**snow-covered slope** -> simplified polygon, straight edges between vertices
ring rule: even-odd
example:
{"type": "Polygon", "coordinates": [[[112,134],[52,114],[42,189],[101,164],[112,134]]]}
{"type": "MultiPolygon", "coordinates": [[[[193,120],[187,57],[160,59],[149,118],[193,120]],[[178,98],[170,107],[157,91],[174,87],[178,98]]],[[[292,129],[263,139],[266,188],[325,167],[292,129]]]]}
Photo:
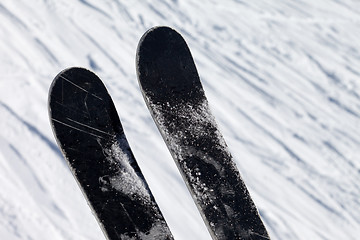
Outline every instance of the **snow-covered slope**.
{"type": "Polygon", "coordinates": [[[122,121],[128,140],[158,203],[176,239],[211,239],[204,224],[147,110],[138,87],[135,70],[135,54],[138,40],[147,29],[155,25],[168,25],[178,30],[187,41],[195,59],[210,104],[238,166],[268,229],[272,239],[357,239],[360,229],[360,3],[355,0],[342,0],[242,1],[238,0],[212,1],[183,0],[129,1],[110,0],[48,1],[2,0],[0,6],[0,239],[12,240],[25,239],[104,239],[100,230],[57,147],[49,125],[47,110],[47,94],[50,83],[56,74],[66,67],[77,66],[87,67],[97,73],[103,80],[112,96],[122,121]]]}

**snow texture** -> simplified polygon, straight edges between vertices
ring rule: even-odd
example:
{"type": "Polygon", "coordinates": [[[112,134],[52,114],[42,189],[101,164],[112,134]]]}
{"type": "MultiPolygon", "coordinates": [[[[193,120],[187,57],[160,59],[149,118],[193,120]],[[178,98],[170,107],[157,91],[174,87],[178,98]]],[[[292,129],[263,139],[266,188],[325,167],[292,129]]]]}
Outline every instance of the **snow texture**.
{"type": "MultiPolygon", "coordinates": [[[[153,94],[150,89],[144,96],[146,102],[169,149],[183,176],[194,199],[205,222],[207,222],[209,231],[214,235],[212,239],[228,239],[225,233],[228,231],[239,234],[245,239],[253,239],[254,235],[266,240],[269,237],[257,232],[257,226],[251,230],[245,228],[246,224],[246,220],[238,221],[244,224],[237,229],[227,229],[227,225],[236,223],[234,219],[238,220],[240,212],[237,205],[232,204],[231,200],[235,200],[234,195],[243,197],[245,199],[250,198],[249,193],[245,191],[241,194],[235,194],[234,190],[239,190],[239,187],[235,188],[232,181],[227,177],[236,175],[238,184],[242,186],[240,189],[246,189],[242,180],[238,173],[230,153],[222,135],[219,131],[215,120],[212,114],[205,96],[202,90],[194,90],[203,97],[201,102],[196,102],[184,100],[165,102],[158,102],[152,99],[153,94]],[[218,212],[218,217],[214,219],[209,207],[218,212]],[[210,176],[214,180],[209,183],[208,179],[210,176]],[[226,220],[220,216],[228,216],[226,220]],[[219,154],[224,157],[219,159],[219,154]],[[206,145],[201,145],[204,141],[206,145]],[[216,150],[212,150],[213,146],[216,150]],[[195,164],[196,167],[191,167],[195,164]],[[226,212],[221,209],[224,208],[226,212]]],[[[256,212],[255,217],[258,217],[258,211],[252,202],[243,201],[242,203],[248,204],[244,209],[250,208],[252,212],[256,212]]],[[[246,213],[243,217],[245,220],[246,213]]]]}
{"type": "MultiPolygon", "coordinates": [[[[214,201],[216,197],[216,193],[213,193],[214,189],[209,189],[206,183],[202,182],[200,177],[201,173],[198,169],[189,168],[184,160],[192,156],[196,156],[203,161],[215,168],[221,177],[224,177],[223,168],[219,162],[200,149],[184,144],[187,140],[186,137],[189,133],[183,131],[189,131],[190,135],[194,135],[200,138],[207,137],[207,133],[206,128],[208,124],[212,126],[217,126],[214,118],[210,111],[207,100],[205,100],[197,105],[189,103],[179,103],[176,107],[166,106],[163,110],[161,104],[157,104],[148,97],[146,97],[148,103],[153,111],[154,118],[158,120],[159,129],[162,135],[166,140],[169,149],[174,156],[174,158],[178,160],[182,170],[186,176],[185,178],[190,180],[191,184],[195,192],[195,196],[205,205],[207,205],[214,201]],[[186,130],[171,126],[179,123],[171,121],[169,126],[165,125],[167,124],[165,118],[162,113],[170,112],[186,122],[191,123],[186,130]],[[174,132],[168,132],[168,128],[178,130],[174,132]]],[[[220,133],[217,131],[215,132],[219,139],[214,141],[220,143],[217,147],[219,151],[224,152],[229,156],[230,154],[223,138],[220,133]]]]}
{"type": "MultiPolygon", "coordinates": [[[[107,191],[111,188],[115,189],[125,195],[131,197],[135,201],[140,201],[145,206],[155,207],[152,200],[147,187],[131,165],[132,161],[131,153],[129,150],[129,145],[124,134],[122,134],[110,147],[103,150],[107,160],[112,167],[119,170],[115,175],[100,177],[99,182],[104,184],[102,187],[102,191],[107,191]]],[[[149,232],[142,232],[137,229],[137,237],[132,237],[124,234],[120,234],[120,238],[126,240],[132,240],[142,239],[146,240],[161,239],[166,239],[172,234],[168,232],[168,229],[165,225],[163,220],[159,220],[160,215],[153,219],[155,220],[149,232]]]]}
{"type": "Polygon", "coordinates": [[[0,238],[8,240],[30,239],[79,240],[105,239],[55,143],[49,123],[47,109],[47,95],[51,81],[62,69],[73,66],[87,67],[95,72],[107,85],[120,115],[128,141],[171,230],[176,239],[210,239],[208,232],[164,143],[147,110],[138,87],[134,62],[137,44],[144,31],[156,25],[169,25],[181,33],[192,51],[210,106],[245,182],[257,206],[272,239],[357,239],[360,231],[360,32],[360,2],[355,0],[302,0],[277,1],[273,0],[243,1],[148,0],[120,1],[113,0],[45,1],[5,0],[0,3],[0,153],[0,238]]]}
{"type": "Polygon", "coordinates": [[[107,149],[103,149],[106,157],[107,161],[109,161],[110,165],[119,170],[114,176],[105,176],[98,180],[104,183],[104,186],[102,187],[102,191],[107,191],[111,188],[115,189],[120,192],[127,196],[134,197],[139,200],[147,202],[151,202],[150,196],[144,183],[140,177],[137,174],[131,164],[132,159],[129,151],[125,150],[130,148],[124,135],[119,137],[118,141],[116,141],[107,149]]]}

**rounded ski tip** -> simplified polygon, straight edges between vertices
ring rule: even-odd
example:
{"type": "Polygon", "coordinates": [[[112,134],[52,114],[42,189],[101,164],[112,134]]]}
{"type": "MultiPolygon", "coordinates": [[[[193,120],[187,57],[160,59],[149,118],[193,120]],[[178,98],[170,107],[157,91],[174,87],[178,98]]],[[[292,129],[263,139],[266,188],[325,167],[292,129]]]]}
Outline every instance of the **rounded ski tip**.
{"type": "Polygon", "coordinates": [[[174,29],[170,27],[166,26],[156,26],[147,30],[140,39],[139,42],[137,50],[138,53],[139,49],[139,46],[140,48],[142,44],[146,38],[152,37],[156,35],[163,36],[165,35],[163,34],[176,34],[180,36],[180,34],[174,29]]]}
{"type": "Polygon", "coordinates": [[[149,96],[154,101],[158,101],[167,99],[170,101],[178,101],[181,99],[186,99],[193,95],[197,95],[201,88],[201,84],[191,52],[184,39],[177,31],[169,27],[163,26],[159,26],[150,29],[144,34],[139,43],[136,58],[136,67],[138,82],[144,97],[146,95],[145,102],[149,96]]]}
{"type": "Polygon", "coordinates": [[[88,73],[95,75],[94,73],[87,69],[80,67],[69,67],[59,72],[54,78],[50,86],[49,91],[49,100],[51,95],[51,94],[55,86],[59,79],[63,78],[63,77],[68,75],[71,76],[75,73],[85,73],[90,74],[88,73]]]}
{"type": "Polygon", "coordinates": [[[180,35],[174,28],[167,26],[155,26],[151,28],[145,32],[140,40],[140,44],[141,42],[141,40],[145,38],[147,36],[151,35],[151,34],[168,33],[175,33],[179,35],[180,35]]]}
{"type": "Polygon", "coordinates": [[[50,86],[49,93],[49,99],[51,96],[51,94],[58,82],[59,82],[63,80],[76,84],[82,82],[84,82],[84,80],[95,82],[101,82],[100,78],[93,72],[85,68],[79,67],[70,67],[63,70],[55,76],[50,86]]]}
{"type": "Polygon", "coordinates": [[[143,59],[148,57],[152,57],[159,56],[170,46],[168,45],[177,44],[186,45],[185,41],[182,37],[177,31],[170,27],[166,26],[157,26],[152,28],[151,28],[144,33],[139,42],[136,53],[136,65],[139,66],[139,62],[143,59]]]}
{"type": "Polygon", "coordinates": [[[53,101],[53,97],[54,90],[58,84],[59,83],[59,79],[63,78],[61,77],[63,76],[70,72],[74,70],[76,71],[78,69],[82,69],[84,68],[74,67],[71,67],[64,69],[57,74],[52,81],[49,88],[48,95],[48,113],[51,118],[51,102],[53,101]]]}
{"type": "Polygon", "coordinates": [[[93,89],[106,89],[106,88],[100,79],[96,74],[89,70],[81,67],[71,67],[63,70],[56,75],[53,80],[50,86],[48,96],[48,113],[51,119],[52,111],[52,105],[60,100],[64,98],[64,94],[68,96],[68,89],[64,86],[69,84],[76,87],[83,91],[87,91],[89,92],[93,89]]]}

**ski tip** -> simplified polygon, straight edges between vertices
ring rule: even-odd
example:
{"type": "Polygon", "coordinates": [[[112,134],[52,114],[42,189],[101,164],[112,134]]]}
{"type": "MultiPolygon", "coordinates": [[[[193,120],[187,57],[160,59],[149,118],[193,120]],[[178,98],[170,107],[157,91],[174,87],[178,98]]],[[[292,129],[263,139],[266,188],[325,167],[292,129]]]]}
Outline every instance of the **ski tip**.
{"type": "Polygon", "coordinates": [[[146,31],[141,38],[138,45],[136,53],[136,64],[138,67],[143,58],[159,56],[170,44],[179,44],[187,46],[183,38],[180,33],[179,33],[174,29],[170,27],[166,26],[155,26],[146,31]]]}
{"type": "Polygon", "coordinates": [[[56,85],[57,81],[63,77],[68,75],[71,76],[76,73],[89,74],[95,75],[94,73],[87,69],[80,67],[69,67],[59,72],[54,78],[50,86],[49,91],[49,99],[51,98],[51,94],[53,90],[55,85],[56,85]]]}
{"type": "Polygon", "coordinates": [[[68,90],[64,85],[64,83],[72,85],[79,89],[83,91],[89,92],[93,89],[104,89],[107,93],[106,88],[104,84],[96,74],[89,70],[81,67],[71,67],[63,70],[56,75],[53,80],[50,86],[48,96],[48,113],[51,120],[52,112],[52,105],[60,99],[64,98],[63,94],[69,95],[68,90]],[[87,89],[91,87],[92,89],[87,89]]]}
{"type": "Polygon", "coordinates": [[[154,26],[146,31],[140,39],[139,42],[137,52],[138,53],[142,44],[145,40],[146,39],[152,36],[157,35],[173,33],[174,34],[180,35],[176,30],[168,26],[154,26]]]}
{"type": "Polygon", "coordinates": [[[50,86],[49,91],[49,99],[51,99],[51,96],[55,86],[57,85],[60,80],[65,80],[74,82],[74,84],[86,81],[99,82],[103,83],[102,82],[98,76],[93,72],[85,68],[79,67],[70,67],[63,70],[56,75],[53,80],[50,86]]]}
{"type": "Polygon", "coordinates": [[[195,64],[189,48],[183,37],[175,30],[166,26],[160,26],[149,29],[142,37],[137,48],[136,61],[136,68],[139,85],[146,102],[151,98],[153,102],[166,101],[176,101],[203,96],[202,88],[195,64]]]}

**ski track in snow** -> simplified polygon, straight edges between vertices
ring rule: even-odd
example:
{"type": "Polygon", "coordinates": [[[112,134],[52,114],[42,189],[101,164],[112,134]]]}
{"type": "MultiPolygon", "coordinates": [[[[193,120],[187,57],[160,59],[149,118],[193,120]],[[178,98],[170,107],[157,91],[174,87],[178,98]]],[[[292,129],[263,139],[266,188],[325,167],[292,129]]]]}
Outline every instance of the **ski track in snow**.
{"type": "Polygon", "coordinates": [[[360,230],[360,46],[360,2],[354,0],[286,1],[197,1],[193,0],[119,1],[115,0],[47,1],[4,0],[0,4],[0,128],[0,238],[9,240],[30,239],[105,239],[62,157],[51,132],[47,111],[47,93],[52,79],[66,67],[79,66],[91,69],[104,81],[116,105],[130,145],[156,199],[176,239],[210,239],[208,232],[146,107],[137,84],[135,69],[135,54],[138,41],[145,31],[155,25],[167,25],[173,27],[184,36],[194,57],[209,103],[239,169],[252,195],[272,239],[356,239],[360,230]]]}

